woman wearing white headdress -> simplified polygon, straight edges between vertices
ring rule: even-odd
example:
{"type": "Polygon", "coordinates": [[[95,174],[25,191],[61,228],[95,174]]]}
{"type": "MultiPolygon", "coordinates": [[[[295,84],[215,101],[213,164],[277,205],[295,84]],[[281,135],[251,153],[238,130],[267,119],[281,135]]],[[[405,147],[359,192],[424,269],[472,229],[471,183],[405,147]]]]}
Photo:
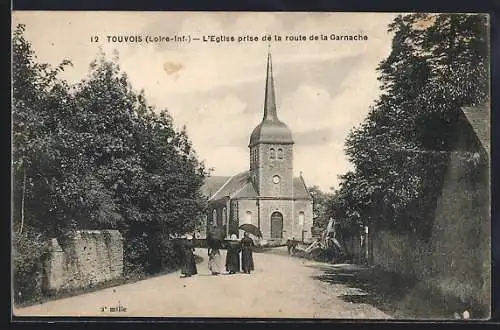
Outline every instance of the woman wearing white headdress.
{"type": "Polygon", "coordinates": [[[219,240],[209,239],[207,240],[208,246],[208,254],[209,258],[208,263],[209,270],[210,270],[212,275],[219,275],[222,271],[222,257],[220,253],[221,243],[223,243],[219,240]]]}
{"type": "Polygon", "coordinates": [[[226,271],[228,271],[230,275],[231,274],[236,274],[234,273],[240,272],[240,255],[239,255],[241,248],[237,237],[234,233],[230,237],[229,241],[227,243],[226,266],[226,271]]]}

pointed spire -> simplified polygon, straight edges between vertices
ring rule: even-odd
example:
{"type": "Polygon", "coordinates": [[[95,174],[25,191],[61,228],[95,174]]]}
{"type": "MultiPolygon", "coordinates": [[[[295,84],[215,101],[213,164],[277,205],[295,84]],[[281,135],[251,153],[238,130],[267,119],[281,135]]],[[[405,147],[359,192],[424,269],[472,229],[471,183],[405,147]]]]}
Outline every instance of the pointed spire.
{"type": "Polygon", "coordinates": [[[266,80],[265,96],[264,115],[264,120],[278,121],[276,106],[275,93],[273,76],[272,69],[272,62],[270,49],[270,45],[268,45],[267,73],[266,80]]]}

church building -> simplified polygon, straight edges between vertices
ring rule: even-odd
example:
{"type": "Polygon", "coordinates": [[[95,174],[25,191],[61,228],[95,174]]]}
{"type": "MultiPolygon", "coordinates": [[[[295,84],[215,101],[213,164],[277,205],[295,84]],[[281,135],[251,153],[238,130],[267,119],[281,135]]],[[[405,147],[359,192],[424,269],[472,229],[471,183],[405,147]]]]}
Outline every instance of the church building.
{"type": "Polygon", "coordinates": [[[271,54],[268,55],[263,119],[255,128],[251,134],[249,142],[249,169],[231,177],[213,176],[207,178],[202,189],[209,200],[209,214],[207,214],[207,231],[212,227],[223,227],[227,236],[234,234],[241,238],[242,232],[238,229],[241,224],[250,223],[258,227],[263,235],[263,244],[275,245],[284,243],[290,237],[310,243],[313,212],[313,202],[302,175],[294,178],[293,171],[293,159],[294,143],[291,130],[278,118],[272,69],[271,54]]]}

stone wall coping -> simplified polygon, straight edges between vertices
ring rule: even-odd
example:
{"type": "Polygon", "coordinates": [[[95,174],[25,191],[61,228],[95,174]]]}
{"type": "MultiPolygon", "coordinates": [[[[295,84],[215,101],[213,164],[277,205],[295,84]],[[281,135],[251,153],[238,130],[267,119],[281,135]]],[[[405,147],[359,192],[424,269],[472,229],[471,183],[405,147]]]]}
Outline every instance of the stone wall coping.
{"type": "Polygon", "coordinates": [[[123,237],[119,230],[115,230],[108,229],[104,230],[77,230],[76,233],[77,235],[86,234],[102,234],[107,233],[117,237],[118,238],[122,240],[123,240],[123,237]]]}

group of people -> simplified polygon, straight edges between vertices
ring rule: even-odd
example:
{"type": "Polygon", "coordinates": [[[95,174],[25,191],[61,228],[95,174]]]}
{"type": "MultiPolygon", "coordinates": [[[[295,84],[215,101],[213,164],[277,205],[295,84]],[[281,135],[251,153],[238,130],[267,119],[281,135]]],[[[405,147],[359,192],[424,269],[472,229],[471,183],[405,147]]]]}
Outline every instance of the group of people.
{"type": "MultiPolygon", "coordinates": [[[[208,251],[208,267],[212,275],[218,275],[222,273],[223,269],[223,260],[220,250],[226,248],[225,270],[229,274],[233,274],[241,272],[249,274],[254,270],[253,253],[254,242],[249,236],[245,231],[244,236],[240,241],[233,233],[229,240],[219,240],[207,239],[208,251]],[[240,260],[240,252],[241,254],[241,263],[240,260]]],[[[192,239],[187,239],[184,245],[184,255],[183,266],[181,272],[186,278],[197,274],[197,268],[194,253],[194,247],[192,239]]]]}
{"type": "Polygon", "coordinates": [[[298,241],[297,241],[294,236],[292,239],[288,239],[286,243],[288,251],[289,256],[290,254],[294,255],[296,252],[298,244],[298,241]]]}

